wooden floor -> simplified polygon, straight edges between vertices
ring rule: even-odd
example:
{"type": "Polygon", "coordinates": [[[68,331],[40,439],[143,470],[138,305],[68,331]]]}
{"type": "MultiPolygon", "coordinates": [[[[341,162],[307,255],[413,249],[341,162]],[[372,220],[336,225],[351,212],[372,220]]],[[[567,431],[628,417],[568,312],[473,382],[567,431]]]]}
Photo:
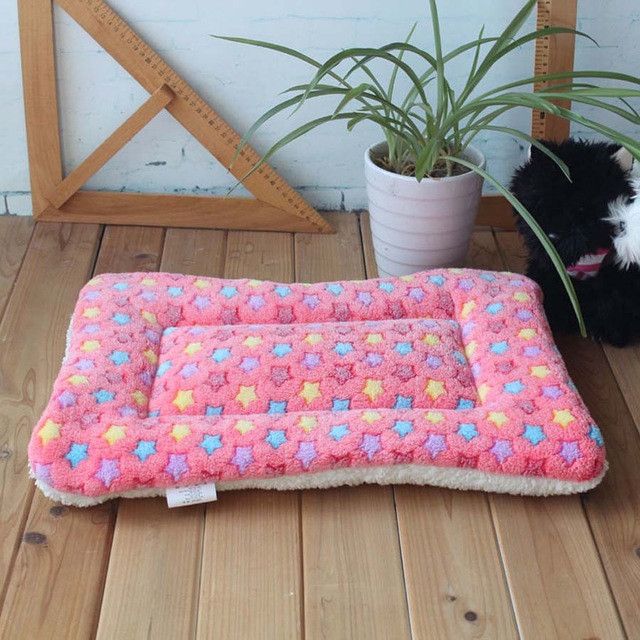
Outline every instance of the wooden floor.
{"type": "MultiPolygon", "coordinates": [[[[330,217],[339,233],[332,236],[278,233],[234,232],[42,223],[34,227],[28,219],[0,216],[0,638],[7,639],[91,638],[114,639],[157,638],[274,639],[457,639],[470,638],[640,639],[640,349],[617,350],[570,337],[558,341],[576,384],[605,435],[611,469],[600,487],[586,496],[539,499],[425,488],[372,486],[286,493],[250,491],[223,494],[218,503],[168,511],[162,499],[124,500],[84,510],[60,507],[37,493],[27,475],[27,442],[33,425],[46,402],[63,353],[65,329],[79,289],[93,272],[161,270],[217,276],[306,281],[375,277],[367,217],[339,213],[330,217]]],[[[523,253],[515,233],[478,228],[467,260],[470,267],[521,270],[523,253]]]]}

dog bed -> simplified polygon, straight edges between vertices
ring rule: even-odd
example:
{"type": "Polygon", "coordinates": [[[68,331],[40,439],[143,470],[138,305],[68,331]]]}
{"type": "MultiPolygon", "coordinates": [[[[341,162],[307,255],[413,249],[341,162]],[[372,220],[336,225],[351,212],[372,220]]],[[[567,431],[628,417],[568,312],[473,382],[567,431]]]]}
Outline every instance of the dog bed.
{"type": "Polygon", "coordinates": [[[588,490],[600,482],[606,467],[602,437],[573,385],[551,337],[541,304],[541,292],[535,283],[520,275],[450,268],[397,278],[311,284],[282,284],[252,280],[229,280],[158,273],[105,274],[93,279],[82,290],[69,328],[67,351],[49,403],[34,430],[29,449],[30,470],[40,490],[55,500],[84,507],[110,498],[161,495],[170,487],[215,483],[219,490],[249,488],[294,489],[365,483],[406,483],[535,495],[562,494],[588,490]]]}

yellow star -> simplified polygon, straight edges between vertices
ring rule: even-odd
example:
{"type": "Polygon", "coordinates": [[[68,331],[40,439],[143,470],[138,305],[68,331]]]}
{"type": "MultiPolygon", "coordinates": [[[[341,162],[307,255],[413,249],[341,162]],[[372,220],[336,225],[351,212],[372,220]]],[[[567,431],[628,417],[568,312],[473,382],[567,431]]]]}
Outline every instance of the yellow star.
{"type": "Polygon", "coordinates": [[[553,421],[558,424],[565,428],[573,421],[576,419],[568,409],[556,410],[555,408],[553,411],[553,421]]]}
{"type": "Polygon", "coordinates": [[[247,346],[251,348],[259,345],[262,343],[262,339],[260,337],[256,336],[248,336],[243,342],[244,345],[247,346]]]}
{"type": "Polygon", "coordinates": [[[47,445],[51,440],[59,438],[60,434],[60,425],[56,423],[49,419],[47,419],[45,423],[38,433],[41,439],[43,445],[47,445]]]}
{"type": "Polygon", "coordinates": [[[172,402],[182,413],[190,406],[194,404],[193,397],[193,390],[179,390],[176,395],[172,402]]]}
{"type": "Polygon", "coordinates": [[[253,279],[252,279],[248,281],[248,285],[254,288],[260,286],[263,282],[264,281],[253,279]]]}
{"type": "Polygon", "coordinates": [[[305,338],[305,340],[308,344],[313,345],[317,344],[321,342],[322,342],[322,337],[320,334],[316,333],[309,333],[305,338]]]}
{"type": "Polygon", "coordinates": [[[241,385],[238,393],[235,398],[242,406],[246,409],[249,404],[257,399],[257,396],[255,392],[255,386],[243,386],[241,385]]]}
{"type": "Polygon", "coordinates": [[[366,338],[366,342],[369,344],[377,344],[381,343],[383,339],[381,334],[377,333],[369,333],[366,338]]]}
{"type": "Polygon", "coordinates": [[[90,280],[87,284],[90,286],[94,286],[99,284],[102,283],[102,278],[100,277],[94,277],[94,278],[90,280]]]}
{"type": "Polygon", "coordinates": [[[441,396],[441,395],[445,394],[445,387],[444,382],[430,379],[426,385],[425,392],[430,398],[434,400],[441,396]]]}
{"type": "Polygon", "coordinates": [[[235,423],[235,428],[239,433],[243,435],[255,428],[254,424],[250,420],[240,419],[235,423]]]}
{"type": "Polygon", "coordinates": [[[428,333],[423,337],[422,341],[426,344],[432,346],[438,345],[440,343],[440,339],[437,335],[428,333]]]}
{"type": "Polygon", "coordinates": [[[544,365],[537,365],[530,368],[531,375],[540,378],[544,378],[546,377],[551,373],[548,367],[544,365]]]}
{"type": "Polygon", "coordinates": [[[141,391],[140,390],[136,390],[131,394],[134,401],[140,406],[144,406],[147,402],[147,398],[145,394],[141,391]]]}
{"type": "Polygon", "coordinates": [[[184,348],[184,353],[188,355],[194,355],[199,352],[202,348],[202,343],[198,342],[192,342],[194,343],[190,343],[184,348]]]}
{"type": "Polygon", "coordinates": [[[67,379],[69,383],[75,386],[80,386],[78,385],[86,384],[88,381],[87,377],[82,375],[76,374],[71,376],[67,379]]]}
{"type": "Polygon", "coordinates": [[[414,277],[412,274],[408,274],[410,275],[406,275],[400,276],[400,280],[407,282],[409,282],[413,281],[414,277]]]}
{"type": "Polygon", "coordinates": [[[125,427],[117,425],[111,425],[108,430],[104,432],[103,437],[108,443],[109,445],[113,445],[116,442],[124,438],[125,438],[125,427]]]}
{"type": "Polygon", "coordinates": [[[86,352],[92,352],[100,348],[100,342],[96,340],[88,340],[90,341],[85,341],[82,345],[81,349],[86,352]]]}
{"type": "Polygon", "coordinates": [[[176,442],[181,442],[180,441],[191,433],[190,429],[187,425],[183,424],[175,424],[171,432],[171,436],[173,437],[176,442]]]}
{"type": "Polygon", "coordinates": [[[530,328],[525,328],[520,331],[518,335],[522,338],[526,340],[529,340],[536,336],[536,332],[534,329],[530,328]]]}
{"type": "Polygon", "coordinates": [[[84,310],[83,315],[84,317],[92,319],[96,317],[100,314],[100,309],[97,307],[91,307],[84,310]]]}
{"type": "Polygon", "coordinates": [[[156,315],[151,312],[144,310],[140,313],[144,319],[151,324],[157,324],[157,320],[156,315]]]}
{"type": "Polygon", "coordinates": [[[210,285],[211,284],[207,281],[202,279],[198,279],[194,282],[194,286],[201,290],[209,287],[210,285]]]}
{"type": "Polygon", "coordinates": [[[477,343],[474,341],[472,341],[465,345],[465,355],[470,359],[473,355],[475,352],[477,348],[477,343]]]}
{"type": "Polygon", "coordinates": [[[361,419],[369,424],[371,424],[381,419],[381,415],[375,411],[365,410],[362,415],[361,419]]]}
{"type": "Polygon", "coordinates": [[[158,360],[158,358],[156,354],[153,350],[149,349],[143,352],[143,354],[147,360],[150,364],[156,364],[158,360]]]}
{"type": "Polygon", "coordinates": [[[444,418],[443,414],[439,412],[433,411],[429,411],[426,415],[426,419],[431,422],[431,423],[436,424],[442,421],[444,418]]]}
{"type": "Polygon", "coordinates": [[[519,302],[525,302],[530,300],[530,295],[527,293],[522,291],[518,291],[513,294],[513,299],[519,302]]]}
{"type": "Polygon", "coordinates": [[[156,285],[156,280],[152,278],[146,277],[141,280],[141,283],[143,286],[152,287],[156,285]]]}
{"type": "Polygon", "coordinates": [[[317,425],[317,419],[312,416],[301,416],[299,422],[299,426],[307,433],[311,432],[317,425]]]}
{"type": "Polygon", "coordinates": [[[375,401],[376,398],[383,393],[383,386],[381,380],[373,379],[367,379],[365,385],[363,389],[363,394],[369,397],[370,401],[375,401]]]}
{"type": "Polygon", "coordinates": [[[478,387],[478,395],[481,401],[484,402],[490,390],[490,386],[484,383],[478,387]]]}
{"type": "Polygon", "coordinates": [[[465,318],[475,309],[476,305],[475,301],[471,300],[466,302],[465,302],[463,306],[462,307],[461,314],[462,318],[465,318]]]}
{"type": "Polygon", "coordinates": [[[305,401],[308,404],[312,403],[316,398],[321,397],[320,388],[320,382],[304,382],[302,389],[299,394],[305,401]]]}
{"type": "Polygon", "coordinates": [[[508,417],[502,412],[489,412],[488,420],[492,422],[499,428],[505,425],[508,421],[508,417]]]}

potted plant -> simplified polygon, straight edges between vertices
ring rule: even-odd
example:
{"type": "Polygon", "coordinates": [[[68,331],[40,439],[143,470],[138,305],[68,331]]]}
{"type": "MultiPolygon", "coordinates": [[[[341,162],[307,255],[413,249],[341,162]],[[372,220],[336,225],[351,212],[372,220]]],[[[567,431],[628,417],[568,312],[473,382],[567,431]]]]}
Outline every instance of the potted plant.
{"type": "Polygon", "coordinates": [[[344,119],[349,131],[365,120],[379,125],[385,140],[371,146],[365,153],[365,170],[376,259],[381,274],[402,275],[425,267],[458,264],[464,259],[484,180],[493,185],[529,225],[550,256],[569,295],[583,335],[586,331],[573,285],[553,245],[524,206],[486,169],[484,156],[471,143],[480,132],[497,132],[514,137],[534,146],[553,160],[570,180],[568,168],[544,143],[517,129],[500,125],[500,116],[515,108],[537,109],[580,124],[627,148],[633,156],[640,159],[640,144],[633,139],[556,103],[565,100],[586,104],[638,123],[638,115],[624,98],[640,97],[640,79],[621,73],[597,71],[573,71],[528,77],[481,91],[478,86],[498,62],[526,43],[562,32],[592,39],[584,33],[569,28],[553,26],[518,35],[536,5],[536,0],[528,0],[499,36],[485,37],[483,26],[477,38],[443,54],[436,0],[429,0],[433,38],[433,53],[410,44],[415,25],[405,40],[374,48],[360,47],[346,49],[321,62],[283,45],[237,37],[223,39],[273,50],[305,62],[316,69],[310,81],[287,89],[293,95],[267,111],[252,126],[243,139],[248,140],[261,125],[286,109],[298,109],[310,100],[335,95],[337,104],[330,114],[314,118],[284,136],[267,151],[261,161],[266,161],[283,146],[325,123],[344,119]],[[465,83],[454,88],[447,79],[446,63],[468,52],[471,62],[465,83]],[[389,64],[389,73],[384,83],[372,67],[372,62],[389,64]],[[399,74],[405,76],[408,87],[399,101],[396,96],[399,74]],[[622,82],[619,87],[593,85],[593,78],[622,82]],[[530,87],[542,81],[546,86],[537,92],[530,87]],[[621,100],[620,106],[606,99],[621,100]]]}

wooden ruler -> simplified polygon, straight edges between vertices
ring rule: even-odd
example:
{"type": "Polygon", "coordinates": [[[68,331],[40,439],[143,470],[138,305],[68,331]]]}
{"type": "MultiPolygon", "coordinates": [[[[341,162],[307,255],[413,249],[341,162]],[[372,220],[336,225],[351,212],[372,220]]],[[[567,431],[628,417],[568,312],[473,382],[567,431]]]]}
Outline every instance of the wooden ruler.
{"type": "MultiPolygon", "coordinates": [[[[575,42],[575,37],[570,34],[559,34],[537,39],[535,48],[534,75],[540,75],[573,70],[573,65],[575,42]]],[[[552,26],[576,27],[577,0],[538,0],[537,13],[537,30],[552,26]]],[[[534,109],[532,116],[532,136],[538,139],[562,140],[569,136],[570,128],[570,123],[563,119],[534,109]]],[[[549,83],[541,82],[535,85],[535,90],[543,89],[549,83]]],[[[560,106],[569,107],[570,103],[562,102],[560,106]]]]}
{"type": "MultiPolygon", "coordinates": [[[[180,226],[180,214],[197,199],[204,201],[196,210],[201,213],[209,211],[215,214],[208,220],[194,221],[194,215],[189,216],[188,226],[227,226],[231,228],[276,229],[298,231],[303,230],[328,232],[332,229],[315,210],[285,182],[277,172],[265,163],[243,182],[256,199],[199,197],[191,196],[181,204],[179,196],[83,192],[75,190],[157,113],[158,109],[165,108],[213,155],[238,179],[242,179],[261,158],[250,146],[245,146],[234,162],[234,157],[242,137],[113,10],[102,0],[56,0],[61,7],[136,80],[146,89],[152,97],[116,131],[81,165],[61,182],[54,180],[54,188],[43,194],[37,194],[37,200],[47,205],[38,213],[45,219],[92,220],[95,212],[103,212],[105,222],[121,221],[126,224],[128,211],[131,224],[161,224],[180,226]],[[235,203],[247,218],[240,221],[232,210],[235,203]],[[169,208],[165,213],[158,211],[161,207],[169,208]],[[219,225],[221,217],[226,223],[219,225]]],[[[32,61],[30,56],[41,43],[31,41],[27,27],[35,6],[52,0],[20,0],[20,11],[25,87],[25,102],[34,97],[26,86],[31,74],[38,74],[44,65],[50,73],[51,66],[32,61]],[[29,68],[25,69],[25,55],[29,68]]],[[[30,145],[38,144],[36,138],[30,135],[30,145]]]]}

